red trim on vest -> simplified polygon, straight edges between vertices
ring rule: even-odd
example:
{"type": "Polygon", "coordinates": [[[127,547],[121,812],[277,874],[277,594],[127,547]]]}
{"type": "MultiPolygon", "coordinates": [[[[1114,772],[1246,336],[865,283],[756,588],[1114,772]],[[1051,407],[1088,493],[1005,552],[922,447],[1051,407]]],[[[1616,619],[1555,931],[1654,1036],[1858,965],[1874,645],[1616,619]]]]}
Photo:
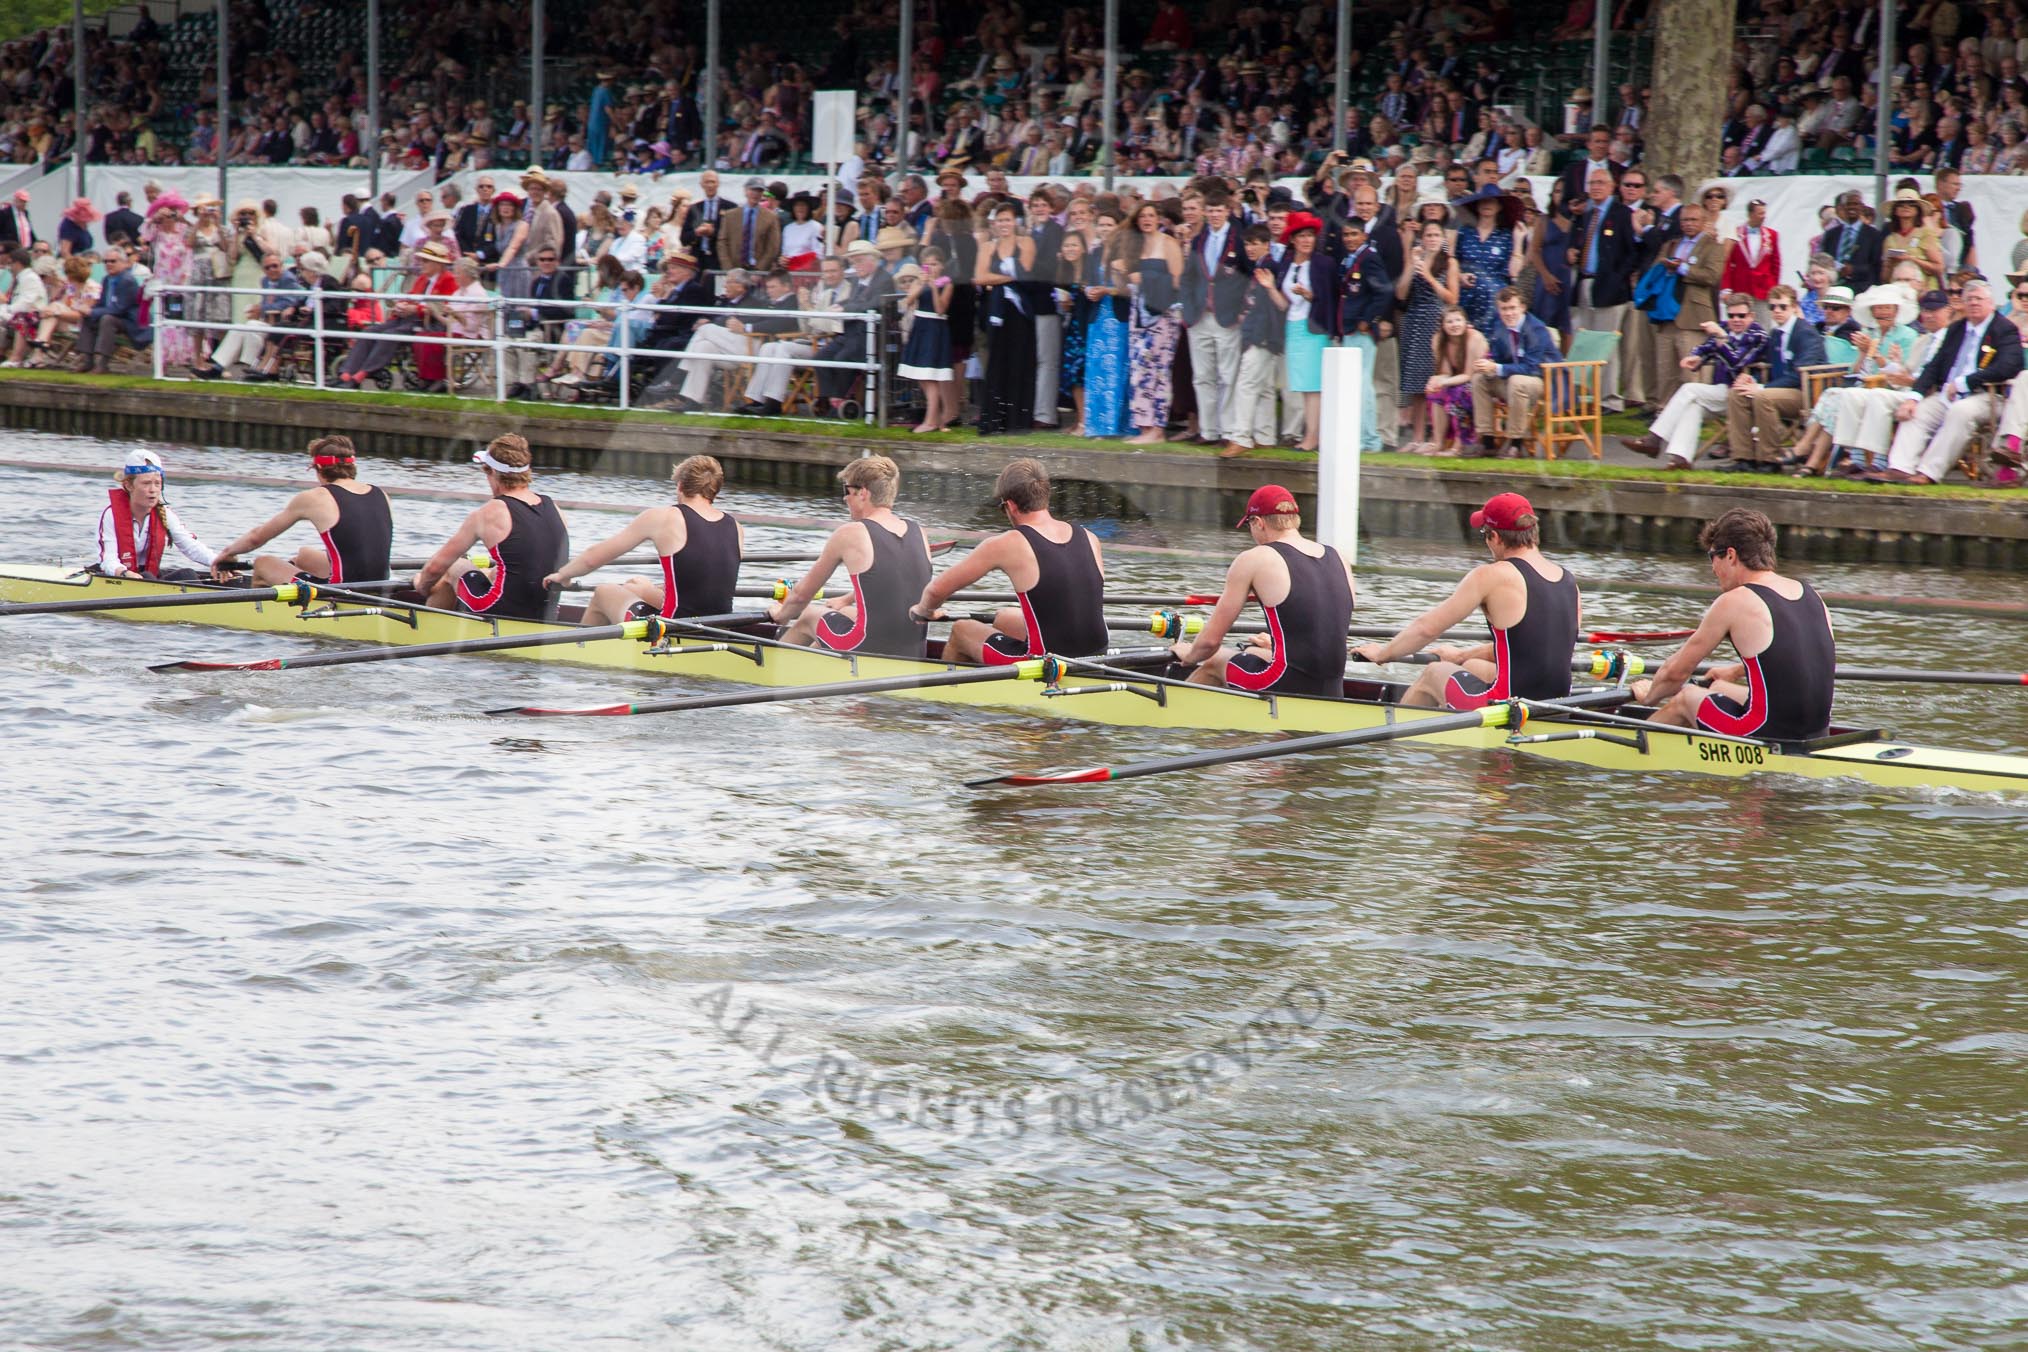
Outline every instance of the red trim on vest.
{"type": "Polygon", "coordinates": [[[815,635],[828,650],[839,652],[857,651],[865,640],[868,628],[866,607],[861,586],[859,574],[851,574],[854,598],[853,617],[850,628],[842,631],[833,627],[833,621],[843,622],[839,611],[825,611],[815,627],[815,635]]]}
{"type": "MultiPolygon", "coordinates": [[[[1228,662],[1226,670],[1226,683],[1231,687],[1252,692],[1270,691],[1287,672],[1286,647],[1279,620],[1278,607],[1265,607],[1273,657],[1269,664],[1257,674],[1228,662]]],[[[1234,656],[1255,650],[1250,646],[1234,656]]]]}
{"type": "Polygon", "coordinates": [[[158,576],[169,532],[158,509],[150,530],[146,562],[137,565],[132,502],[127,490],[115,487],[109,493],[121,563],[127,570],[158,576]]]}

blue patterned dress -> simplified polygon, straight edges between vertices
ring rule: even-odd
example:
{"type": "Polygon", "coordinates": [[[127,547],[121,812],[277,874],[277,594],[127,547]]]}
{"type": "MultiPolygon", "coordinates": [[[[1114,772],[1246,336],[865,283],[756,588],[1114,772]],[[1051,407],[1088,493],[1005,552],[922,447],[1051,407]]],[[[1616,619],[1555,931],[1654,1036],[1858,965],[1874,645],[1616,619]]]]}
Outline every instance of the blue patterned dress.
{"type": "Polygon", "coordinates": [[[1475,275],[1475,284],[1463,288],[1460,302],[1473,326],[1483,334],[1490,335],[1498,322],[1495,298],[1499,291],[1510,284],[1508,269],[1513,247],[1513,230],[1496,225],[1491,234],[1482,237],[1475,223],[1460,229],[1456,238],[1456,247],[1461,273],[1475,275]]]}
{"type": "Polygon", "coordinates": [[[1112,297],[1102,297],[1097,303],[1085,335],[1084,358],[1084,382],[1086,393],[1086,431],[1092,437],[1117,437],[1124,434],[1129,382],[1128,323],[1119,317],[1112,297]]]}

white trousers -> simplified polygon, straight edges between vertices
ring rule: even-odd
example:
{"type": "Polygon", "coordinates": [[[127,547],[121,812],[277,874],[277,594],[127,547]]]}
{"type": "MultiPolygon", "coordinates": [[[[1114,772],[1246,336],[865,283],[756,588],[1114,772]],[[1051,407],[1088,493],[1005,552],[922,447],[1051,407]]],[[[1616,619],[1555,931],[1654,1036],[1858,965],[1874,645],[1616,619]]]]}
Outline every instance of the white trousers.
{"type": "MultiPolygon", "coordinates": [[[[712,353],[745,358],[750,352],[747,335],[733,333],[724,325],[708,324],[695,330],[686,348],[688,353],[712,353]]],[[[681,390],[683,397],[696,402],[702,402],[707,391],[712,373],[724,364],[719,362],[686,358],[679,363],[684,375],[681,390]]]]}
{"type": "Polygon", "coordinates": [[[1059,419],[1059,388],[1062,353],[1063,321],[1061,315],[1052,312],[1036,315],[1035,330],[1037,368],[1035,378],[1033,420],[1037,426],[1056,427],[1059,419]]]}
{"type": "Polygon", "coordinates": [[[1229,442],[1250,448],[1276,446],[1276,401],[1281,385],[1280,356],[1264,347],[1251,347],[1240,352],[1236,379],[1223,426],[1223,437],[1229,442]]]}
{"type": "Polygon", "coordinates": [[[1373,375],[1371,394],[1382,448],[1393,450],[1400,438],[1399,414],[1400,398],[1400,354],[1398,337],[1390,337],[1382,341],[1377,341],[1372,355],[1373,375]]]}
{"type": "Polygon", "coordinates": [[[2000,411],[1999,401],[1990,394],[1976,393],[1947,402],[1940,394],[1931,394],[1918,404],[1915,414],[1899,427],[1890,449],[1890,468],[1901,471],[1919,473],[1936,482],[1942,482],[1961,457],[1969,441],[1986,427],[1990,427],[2000,411]]]}
{"type": "Polygon", "coordinates": [[[1885,388],[1847,390],[1839,403],[1835,425],[1831,429],[1832,442],[1836,445],[1862,451],[1875,460],[1886,455],[1896,433],[1895,411],[1902,402],[1912,402],[1912,396],[1905,391],[1885,388]]]}
{"type": "MultiPolygon", "coordinates": [[[[764,364],[756,364],[746,387],[746,398],[757,402],[768,399],[783,401],[786,397],[794,368],[785,364],[764,364]]],[[[808,358],[814,355],[815,347],[811,342],[792,340],[778,340],[764,343],[757,354],[766,357],[808,358]]]]}
{"type": "Polygon", "coordinates": [[[1231,428],[1236,424],[1234,402],[1241,358],[1239,327],[1222,325],[1208,312],[1187,329],[1200,435],[1211,440],[1231,439],[1231,428]]]}
{"type": "Polygon", "coordinates": [[[223,370],[235,364],[252,365],[257,363],[263,351],[270,327],[257,321],[242,321],[260,325],[260,332],[233,331],[225,334],[214,349],[211,360],[223,370]]]}
{"type": "Polygon", "coordinates": [[[2017,378],[2013,383],[2011,392],[1999,420],[1998,432],[2001,437],[2013,436],[2028,438],[2028,378],[2017,378]]]}
{"type": "Polygon", "coordinates": [[[1730,387],[1724,384],[1698,383],[1681,385],[1651,426],[1651,434],[1665,442],[1665,454],[1686,464],[1694,460],[1704,417],[1714,415],[1723,416],[1726,410],[1730,387]]]}

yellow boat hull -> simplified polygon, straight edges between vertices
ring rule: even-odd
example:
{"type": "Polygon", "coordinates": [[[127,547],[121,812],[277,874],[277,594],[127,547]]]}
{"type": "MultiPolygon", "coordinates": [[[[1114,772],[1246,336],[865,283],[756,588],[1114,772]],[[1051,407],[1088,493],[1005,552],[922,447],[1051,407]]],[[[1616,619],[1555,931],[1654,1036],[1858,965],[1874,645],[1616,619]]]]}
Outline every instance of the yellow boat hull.
{"type": "MultiPolygon", "coordinates": [[[[1661,728],[1608,727],[1576,715],[1532,717],[1523,735],[1560,738],[1509,746],[1507,728],[1481,728],[1433,734],[1434,743],[1482,749],[1507,749],[1598,769],[1635,772],[1677,772],[1734,778],[1773,773],[1820,779],[1857,779],[1886,788],[2028,792],[2028,757],[1915,746],[1880,737],[1834,738],[1803,751],[1661,728]]],[[[1384,699],[1394,688],[1379,682],[1350,682],[1348,700],[1264,696],[1172,682],[1072,675],[1053,688],[1032,680],[1009,680],[892,692],[945,704],[1005,708],[1120,727],[1265,735],[1346,732],[1443,713],[1400,708],[1384,699]]],[[[784,688],[860,679],[931,675],[953,669],[939,662],[845,655],[760,641],[730,644],[732,650],[703,650],[714,634],[661,653],[637,641],[616,639],[507,651],[497,656],[667,677],[678,676],[784,688]]],[[[396,646],[555,633],[569,626],[386,607],[376,615],[348,603],[333,607],[239,602],[106,612],[107,617],[396,646]]],[[[191,585],[75,574],[50,566],[0,567],[0,603],[26,603],[176,594],[204,590],[191,585]]]]}

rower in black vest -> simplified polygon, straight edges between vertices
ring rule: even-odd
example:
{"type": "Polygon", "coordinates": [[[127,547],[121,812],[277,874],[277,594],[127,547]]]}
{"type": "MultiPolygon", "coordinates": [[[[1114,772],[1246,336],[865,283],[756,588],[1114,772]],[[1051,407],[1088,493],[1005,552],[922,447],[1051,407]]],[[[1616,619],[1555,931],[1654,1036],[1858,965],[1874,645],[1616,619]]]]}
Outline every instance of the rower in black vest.
{"type": "Polygon", "coordinates": [[[834,651],[920,658],[927,654],[927,626],[910,617],[909,608],[931,576],[931,563],[926,538],[920,524],[891,510],[898,491],[899,469],[889,457],[870,456],[850,462],[840,473],[846,507],[852,520],[832,533],[812,567],[782,601],[768,608],[786,641],[804,645],[819,644],[834,651]],[[853,594],[813,609],[810,604],[840,565],[850,574],[853,594]]]}
{"type": "Polygon", "coordinates": [[[383,490],[357,481],[355,449],[348,438],[336,434],[315,439],[308,448],[318,486],[296,493],[276,516],[233,541],[216,557],[213,574],[221,578],[237,570],[239,557],[269,542],[300,521],[318,532],[321,547],[305,546],[288,559],[267,555],[255,557],[252,570],[256,586],[276,586],[300,577],[341,585],[383,580],[389,576],[392,541],[392,508],[383,490]]]}
{"type": "Polygon", "coordinates": [[[1729,735],[1779,741],[1805,741],[1829,731],[1835,684],[1835,641],[1827,608],[1809,584],[1776,573],[1775,530],[1768,518],[1751,509],[1733,508],[1706,526],[1699,539],[1722,591],[1690,639],[1660,667],[1652,681],[1634,682],[1635,700],[1658,707],[1652,721],[1682,727],[1698,727],[1729,735]],[[1708,689],[1686,684],[1700,662],[1728,640],[1742,662],[1712,669],[1707,673],[1708,689]]]}
{"type": "Polygon", "coordinates": [[[1438,645],[1433,650],[1437,660],[1426,667],[1400,701],[1406,705],[1471,710],[1509,699],[1555,699],[1570,694],[1572,658],[1581,624],[1581,600],[1573,575],[1540,553],[1540,523],[1526,497],[1503,492],[1470,517],[1493,556],[1493,562],[1474,568],[1446,600],[1424,613],[1387,643],[1361,645],[1352,652],[1361,662],[1386,663],[1419,651],[1442,633],[1482,611],[1493,641],[1469,648],[1438,645]]]}
{"type": "Polygon", "coordinates": [[[687,618],[731,613],[743,548],[743,531],[737,520],[714,505],[726,477],[719,461],[708,455],[694,455],[679,463],[671,475],[679,493],[676,504],[644,510],[618,532],[582,552],[544,579],[545,587],[559,590],[579,577],[610,565],[639,546],[651,546],[660,558],[661,581],[638,577],[623,583],[604,583],[595,588],[580,620],[584,625],[611,625],[630,615],[687,618]]]}
{"type": "Polygon", "coordinates": [[[1013,527],[977,546],[964,559],[932,580],[922,591],[914,613],[928,618],[952,595],[996,569],[1007,576],[1019,598],[1018,607],[1001,607],[991,626],[969,618],[954,621],[943,653],[946,661],[1004,665],[1047,654],[1068,657],[1101,655],[1110,644],[1104,613],[1103,560],[1097,540],[1080,526],[1055,519],[1049,512],[1049,480],[1045,468],[1036,460],[1024,458],[1011,462],[1000,474],[994,494],[1013,527]]]}
{"type": "Polygon", "coordinates": [[[492,618],[541,620],[554,618],[558,593],[544,582],[569,556],[568,530],[553,500],[532,490],[532,456],[523,437],[506,433],[475,454],[473,462],[484,467],[493,499],[471,513],[417,575],[413,585],[435,607],[447,609],[457,605],[492,618]],[[473,544],[483,545],[490,556],[491,567],[464,569],[465,553],[473,544]]]}
{"type": "Polygon", "coordinates": [[[1271,483],[1253,492],[1239,526],[1249,530],[1255,543],[1229,566],[1224,591],[1196,638],[1177,642],[1173,649],[1178,662],[1195,668],[1188,679],[1197,684],[1223,684],[1254,692],[1343,698],[1347,635],[1354,606],[1354,588],[1348,568],[1335,549],[1301,536],[1298,504],[1289,489],[1271,483]],[[1250,597],[1259,599],[1266,616],[1267,632],[1254,636],[1251,646],[1237,651],[1219,646],[1250,597]]]}

